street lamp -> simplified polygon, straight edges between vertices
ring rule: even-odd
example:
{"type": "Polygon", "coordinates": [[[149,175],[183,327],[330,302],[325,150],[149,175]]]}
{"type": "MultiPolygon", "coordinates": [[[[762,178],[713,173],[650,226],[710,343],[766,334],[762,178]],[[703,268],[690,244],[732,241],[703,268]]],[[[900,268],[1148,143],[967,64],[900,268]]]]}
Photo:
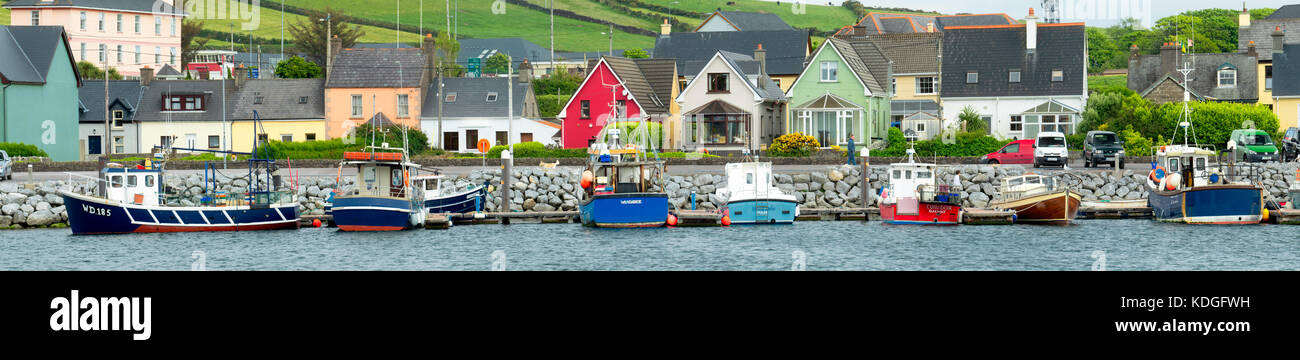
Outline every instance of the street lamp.
{"type": "Polygon", "coordinates": [[[614,31],[613,33],[613,28],[612,23],[609,25],[610,29],[608,33],[604,32],[600,33],[603,35],[608,35],[609,39],[609,55],[613,57],[612,38],[614,31]]]}

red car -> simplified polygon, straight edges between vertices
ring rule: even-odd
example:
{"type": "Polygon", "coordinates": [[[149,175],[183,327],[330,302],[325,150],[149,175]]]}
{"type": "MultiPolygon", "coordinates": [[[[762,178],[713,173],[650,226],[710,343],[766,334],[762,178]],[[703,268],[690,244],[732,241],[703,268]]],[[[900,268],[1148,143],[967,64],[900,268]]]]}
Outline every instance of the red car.
{"type": "Polygon", "coordinates": [[[988,164],[1033,164],[1034,160],[1034,149],[1035,139],[1026,139],[1012,142],[1002,148],[998,151],[981,157],[981,163],[988,164]]]}

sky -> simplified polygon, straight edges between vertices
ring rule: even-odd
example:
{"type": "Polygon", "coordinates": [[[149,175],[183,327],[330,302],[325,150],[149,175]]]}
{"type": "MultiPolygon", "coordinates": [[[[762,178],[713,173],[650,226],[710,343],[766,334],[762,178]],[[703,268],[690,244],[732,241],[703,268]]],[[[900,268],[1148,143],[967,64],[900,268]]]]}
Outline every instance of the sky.
{"type": "MultiPolygon", "coordinates": [[[[1107,26],[1127,16],[1114,15],[1106,10],[1112,7],[1108,4],[1117,4],[1114,8],[1130,7],[1138,9],[1135,18],[1151,22],[1187,10],[1222,7],[1241,8],[1241,1],[1208,0],[1060,0],[1065,16],[1062,21],[1069,22],[1083,21],[1092,26],[1107,26]]],[[[982,0],[978,1],[960,0],[858,0],[865,5],[873,7],[896,7],[947,13],[1005,13],[1017,19],[1025,17],[1029,7],[1041,8],[1041,0],[982,0]]],[[[1275,8],[1292,3],[1300,3],[1300,0],[1258,0],[1245,2],[1251,8],[1275,8]]],[[[809,0],[808,4],[824,4],[828,2],[838,5],[841,0],[809,0]]]]}

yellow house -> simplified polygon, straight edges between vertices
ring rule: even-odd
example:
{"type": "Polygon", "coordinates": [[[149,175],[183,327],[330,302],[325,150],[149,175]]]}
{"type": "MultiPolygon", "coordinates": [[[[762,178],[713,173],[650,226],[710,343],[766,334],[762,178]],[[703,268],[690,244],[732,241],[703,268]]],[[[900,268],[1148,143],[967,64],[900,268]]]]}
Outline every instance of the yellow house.
{"type": "Polygon", "coordinates": [[[269,140],[292,142],[327,140],[331,138],[326,132],[324,109],[324,79],[256,79],[243,81],[231,98],[234,108],[230,118],[232,150],[239,152],[251,152],[255,134],[260,136],[259,143],[269,140]],[[261,119],[260,128],[255,126],[255,113],[257,119],[261,119]]]}
{"type": "Polygon", "coordinates": [[[892,62],[891,93],[892,97],[891,122],[902,124],[904,118],[918,116],[935,119],[941,118],[941,103],[939,95],[940,85],[940,52],[942,33],[935,32],[884,34],[871,36],[866,38],[883,50],[892,62]]]}

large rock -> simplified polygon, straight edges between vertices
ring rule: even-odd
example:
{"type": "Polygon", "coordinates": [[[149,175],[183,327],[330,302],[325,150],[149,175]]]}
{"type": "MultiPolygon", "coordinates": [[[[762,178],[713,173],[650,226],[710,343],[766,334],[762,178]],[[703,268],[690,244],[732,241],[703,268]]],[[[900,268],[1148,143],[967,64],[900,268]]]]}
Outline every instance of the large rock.
{"type": "Polygon", "coordinates": [[[850,184],[843,181],[840,181],[835,184],[835,191],[836,191],[842,194],[844,193],[848,193],[852,188],[850,184]]]}
{"type": "Polygon", "coordinates": [[[810,179],[811,179],[809,174],[796,174],[792,176],[791,177],[792,181],[797,184],[803,183],[807,183],[811,181],[810,179]]]}
{"type": "Polygon", "coordinates": [[[827,178],[832,181],[837,181],[835,182],[841,181],[845,177],[843,173],[841,171],[833,169],[829,171],[827,178]]]}
{"type": "Polygon", "coordinates": [[[536,204],[531,210],[542,212],[547,212],[556,210],[557,209],[553,206],[548,204],[536,204]]]}
{"type": "Polygon", "coordinates": [[[536,204],[535,200],[530,198],[525,200],[524,200],[522,205],[524,210],[532,210],[535,208],[536,204]]]}
{"type": "Polygon", "coordinates": [[[976,192],[969,195],[969,199],[975,207],[983,208],[987,206],[990,200],[990,197],[980,192],[976,192]]]}
{"type": "Polygon", "coordinates": [[[811,178],[811,181],[819,183],[824,183],[828,181],[829,179],[827,175],[823,173],[817,172],[815,172],[810,174],[811,178]]]}
{"type": "Polygon", "coordinates": [[[835,183],[831,182],[823,182],[822,185],[821,189],[825,192],[829,192],[834,191],[835,187],[835,183]]]}
{"type": "Polygon", "coordinates": [[[809,186],[806,182],[804,183],[795,183],[793,187],[795,191],[807,191],[809,190],[809,186]]]}
{"type": "Polygon", "coordinates": [[[9,227],[12,223],[13,221],[13,217],[8,215],[0,215],[0,228],[5,228],[9,227]]]}
{"type": "Polygon", "coordinates": [[[62,220],[57,215],[48,210],[37,210],[27,217],[27,224],[30,226],[46,226],[62,220]]]}
{"type": "Polygon", "coordinates": [[[3,213],[5,215],[12,215],[19,211],[21,205],[13,203],[9,203],[0,207],[0,213],[3,213]]]}
{"type": "Polygon", "coordinates": [[[18,204],[20,205],[25,203],[28,197],[29,196],[19,193],[14,193],[12,192],[5,195],[3,199],[5,204],[18,204]]]}
{"type": "Polygon", "coordinates": [[[694,183],[700,185],[705,185],[712,184],[714,179],[711,175],[707,174],[700,174],[695,177],[694,183]]]}

